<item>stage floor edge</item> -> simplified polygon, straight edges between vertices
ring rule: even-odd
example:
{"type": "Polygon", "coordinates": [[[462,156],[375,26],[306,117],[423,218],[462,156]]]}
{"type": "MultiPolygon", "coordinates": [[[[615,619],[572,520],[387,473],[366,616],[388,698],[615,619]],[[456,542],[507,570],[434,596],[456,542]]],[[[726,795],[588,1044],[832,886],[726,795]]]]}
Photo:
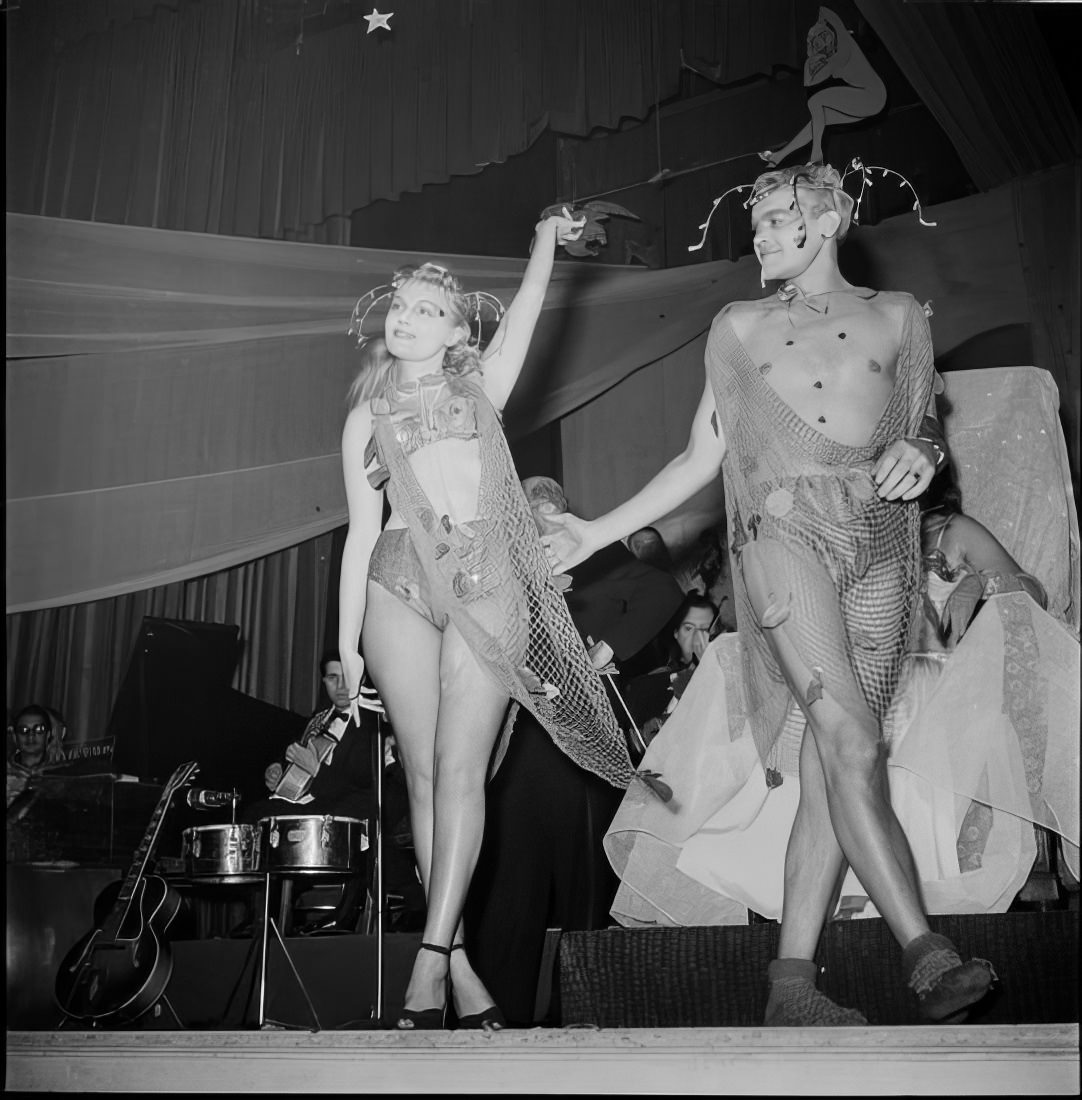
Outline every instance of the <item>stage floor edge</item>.
{"type": "Polygon", "coordinates": [[[456,1032],[413,1033],[377,1030],[321,1031],[266,1029],[259,1031],[8,1031],[6,1037],[6,1091],[387,1093],[496,1094],[546,1093],[752,1095],[1077,1095],[1079,1090],[1079,1027],[1073,1023],[1052,1025],[774,1029],[612,1029],[570,1028],[511,1030],[495,1034],[456,1032]]]}

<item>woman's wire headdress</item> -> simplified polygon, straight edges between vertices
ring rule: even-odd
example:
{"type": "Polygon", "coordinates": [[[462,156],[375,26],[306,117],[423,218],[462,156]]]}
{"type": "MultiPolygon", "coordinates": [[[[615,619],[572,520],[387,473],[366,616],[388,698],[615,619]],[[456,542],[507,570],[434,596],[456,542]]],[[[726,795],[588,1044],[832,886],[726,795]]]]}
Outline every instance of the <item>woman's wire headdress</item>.
{"type": "Polygon", "coordinates": [[[505,313],[504,304],[495,296],[485,291],[463,292],[457,280],[448,269],[432,263],[417,264],[397,269],[390,283],[374,288],[358,299],[351,316],[348,334],[357,338],[358,347],[363,346],[373,335],[362,330],[370,313],[380,301],[388,300],[406,283],[415,279],[435,285],[445,292],[455,309],[469,329],[466,344],[478,348],[484,338],[485,312],[489,313],[488,320],[497,326],[505,313]]]}
{"type": "Polygon", "coordinates": [[[688,251],[700,250],[705,243],[711,219],[718,206],[733,192],[750,191],[749,195],[742,205],[746,210],[780,187],[792,185],[795,193],[797,185],[814,190],[829,190],[842,193],[854,202],[851,218],[854,223],[859,224],[859,213],[866,189],[874,186],[872,172],[881,171],[883,179],[892,174],[900,180],[899,188],[908,188],[914,197],[913,210],[917,212],[920,224],[933,228],[938,223],[925,220],[919,198],[911,183],[897,171],[879,166],[865,166],[859,157],[854,157],[841,176],[837,185],[814,179],[806,170],[797,169],[789,180],[770,178],[774,173],[766,173],[753,183],[738,185],[728,190],[715,200],[705,222],[698,227],[703,231],[699,243],[688,246],[688,251]],[[859,173],[861,178],[860,192],[855,198],[844,189],[846,178],[859,173]]]}

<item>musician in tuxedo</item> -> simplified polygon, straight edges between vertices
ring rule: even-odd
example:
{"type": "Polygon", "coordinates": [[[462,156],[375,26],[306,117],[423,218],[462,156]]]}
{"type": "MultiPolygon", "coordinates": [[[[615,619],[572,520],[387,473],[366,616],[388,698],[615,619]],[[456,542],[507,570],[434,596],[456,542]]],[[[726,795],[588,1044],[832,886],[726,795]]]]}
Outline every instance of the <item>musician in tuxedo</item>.
{"type": "MultiPolygon", "coordinates": [[[[585,931],[606,926],[618,882],[605,857],[601,841],[625,793],[579,767],[560,751],[532,717],[520,709],[505,757],[486,791],[486,831],[465,911],[465,934],[478,973],[513,1026],[532,1026],[547,927],[585,931]]],[[[571,573],[571,587],[565,594],[574,624],[588,644],[607,642],[617,663],[634,658],[659,631],[680,604],[683,593],[669,573],[641,561],[620,544],[590,559],[571,573]]],[[[567,511],[563,489],[553,478],[530,477],[522,485],[540,530],[546,515],[567,511]]],[[[619,701],[613,700],[617,717],[624,716],[619,701]]]]}
{"type": "Polygon", "coordinates": [[[241,821],[254,824],[263,817],[287,815],[330,815],[368,819],[374,811],[372,740],[377,731],[375,713],[365,707],[360,710],[361,726],[351,723],[348,716],[349,695],[337,652],[327,652],[321,658],[320,669],[323,686],[331,705],[318,710],[311,718],[300,739],[285,747],[284,762],[271,762],[263,775],[270,796],[247,807],[240,816],[241,821]]]}
{"type": "MultiPolygon", "coordinates": [[[[348,718],[349,694],[337,651],[327,651],[320,659],[321,680],[330,704],[314,713],[299,741],[287,745],[283,761],[269,764],[263,776],[270,795],[244,808],[238,817],[241,822],[255,825],[260,819],[273,816],[328,815],[373,821],[376,810],[373,768],[373,738],[378,735],[377,716],[383,709],[369,692],[362,699],[359,726],[348,718]]],[[[300,930],[303,934],[353,931],[366,888],[366,876],[357,875],[346,881],[341,899],[332,914],[300,930]]]]}

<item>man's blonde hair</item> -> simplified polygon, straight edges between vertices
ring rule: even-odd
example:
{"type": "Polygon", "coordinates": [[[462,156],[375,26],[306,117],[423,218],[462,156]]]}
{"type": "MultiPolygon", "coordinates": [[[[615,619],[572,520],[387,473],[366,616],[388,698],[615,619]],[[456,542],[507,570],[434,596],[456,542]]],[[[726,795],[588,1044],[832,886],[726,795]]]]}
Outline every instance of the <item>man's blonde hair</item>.
{"type": "Polygon", "coordinates": [[[782,187],[794,188],[794,200],[799,202],[797,191],[802,190],[816,192],[816,198],[808,213],[815,216],[827,209],[836,211],[840,218],[839,228],[834,237],[840,244],[845,238],[851,225],[855,200],[843,189],[840,173],[830,165],[816,164],[807,164],[772,170],[761,174],[754,182],[752,196],[748,203],[749,208],[782,187]]]}

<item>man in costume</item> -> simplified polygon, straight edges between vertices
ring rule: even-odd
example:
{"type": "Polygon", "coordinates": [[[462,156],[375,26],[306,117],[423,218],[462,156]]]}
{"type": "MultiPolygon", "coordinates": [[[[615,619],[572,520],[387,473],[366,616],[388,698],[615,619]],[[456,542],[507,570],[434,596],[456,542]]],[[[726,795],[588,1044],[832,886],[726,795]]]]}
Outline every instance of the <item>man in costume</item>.
{"type": "Polygon", "coordinates": [[[777,294],[758,301],[731,303],[714,318],[706,350],[706,383],[686,448],[629,501],[594,521],[562,516],[544,539],[554,568],[570,568],[606,544],[664,515],[702,488],[723,468],[750,735],[771,775],[785,771],[772,756],[794,699],[807,723],[799,751],[800,801],[787,852],[779,956],[770,966],[766,1024],[777,1026],[865,1024],[861,1013],[835,1005],[815,988],[815,951],[846,862],[850,863],[902,947],[903,968],[926,1020],[956,1022],[987,992],[995,975],[986,960],[963,961],[950,941],[929,931],[908,844],[889,802],[881,725],[894,692],[920,592],[920,524],[917,503],[945,456],[934,412],[932,348],[925,313],[909,294],[854,287],[842,277],[836,253],[854,212],[840,175],[830,166],[810,165],[765,173],[754,182],[748,203],[763,278],[782,282],[777,294]]]}

